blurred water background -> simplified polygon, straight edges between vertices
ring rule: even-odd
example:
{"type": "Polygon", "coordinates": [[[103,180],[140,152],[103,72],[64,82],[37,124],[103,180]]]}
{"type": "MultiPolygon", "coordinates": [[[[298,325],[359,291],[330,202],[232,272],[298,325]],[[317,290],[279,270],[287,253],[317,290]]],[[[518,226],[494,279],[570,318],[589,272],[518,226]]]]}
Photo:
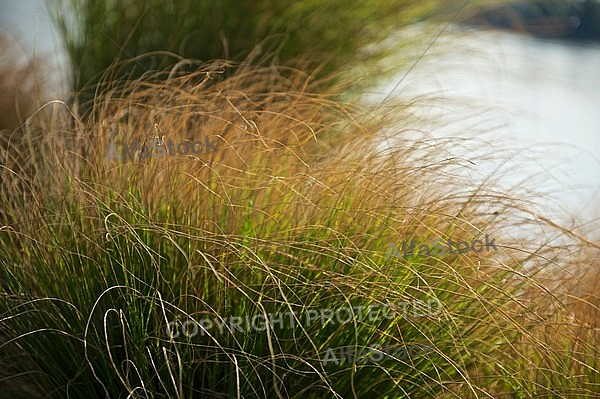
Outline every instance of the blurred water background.
{"type": "MultiPolygon", "coordinates": [[[[462,145],[449,148],[449,153],[440,154],[441,159],[453,156],[469,160],[478,154],[503,153],[508,161],[500,165],[496,159],[471,166],[469,171],[474,183],[485,180],[492,172],[506,191],[515,186],[536,187],[539,194],[538,204],[558,210],[555,215],[566,214],[585,222],[600,217],[600,44],[543,39],[501,31],[474,31],[455,26],[445,32],[409,72],[410,65],[369,94],[369,102],[381,103],[393,90],[392,96],[409,101],[418,100],[413,112],[417,121],[413,134],[420,138],[439,140],[445,137],[465,137],[462,145]]],[[[419,26],[410,28],[406,33],[431,38],[423,41],[423,48],[410,55],[415,61],[435,38],[440,28],[419,26]]],[[[402,128],[411,130],[411,125],[402,128]]]]}

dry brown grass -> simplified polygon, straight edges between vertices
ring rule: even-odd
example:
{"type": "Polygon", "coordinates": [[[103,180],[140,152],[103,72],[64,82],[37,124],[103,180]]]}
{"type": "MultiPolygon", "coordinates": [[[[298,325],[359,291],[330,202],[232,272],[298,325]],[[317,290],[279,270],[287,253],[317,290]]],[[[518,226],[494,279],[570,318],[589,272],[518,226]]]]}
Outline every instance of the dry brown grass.
{"type": "Polygon", "coordinates": [[[44,92],[44,83],[42,60],[32,57],[25,56],[25,50],[21,48],[16,40],[6,34],[0,33],[0,91],[2,95],[0,99],[0,131],[4,129],[12,130],[25,121],[28,116],[43,103],[44,92]]]}
{"type": "MultiPolygon", "coordinates": [[[[388,150],[379,148],[381,127],[398,126],[409,128],[412,122],[403,112],[407,103],[374,108],[342,104],[334,94],[317,94],[320,83],[298,69],[245,67],[223,80],[228,62],[197,64],[195,72],[177,73],[177,69],[131,82],[101,84],[91,116],[83,118],[65,104],[50,104],[4,142],[6,164],[1,169],[3,205],[9,216],[5,235],[15,237],[3,243],[2,251],[31,269],[31,286],[36,285],[35,266],[29,263],[27,243],[43,243],[48,260],[57,254],[56,246],[75,239],[77,249],[87,256],[108,242],[135,230],[164,237],[189,240],[189,247],[177,249],[189,256],[186,266],[207,263],[194,250],[198,248],[211,259],[211,272],[225,280],[227,289],[215,293],[216,297],[235,288],[263,285],[265,300],[277,301],[276,289],[265,281],[247,283],[244,278],[254,279],[258,269],[279,272],[284,284],[295,284],[311,296],[342,303],[344,295],[366,298],[381,303],[433,293],[444,302],[444,317],[418,325],[404,324],[395,331],[377,331],[403,341],[406,331],[423,331],[441,356],[434,367],[445,398],[453,392],[462,397],[508,397],[508,392],[523,392],[523,397],[554,394],[559,397],[574,397],[578,391],[591,395],[598,380],[597,279],[586,277],[581,265],[597,263],[598,244],[557,224],[536,207],[530,186],[515,186],[510,193],[497,191],[498,176],[492,176],[483,184],[474,186],[462,172],[476,169],[477,162],[496,158],[494,152],[467,160],[448,157],[445,150],[454,140],[404,140],[398,127],[399,140],[388,150]],[[415,236],[428,243],[435,237],[471,240],[486,233],[497,240],[498,252],[424,258],[411,261],[384,262],[387,244],[415,236]],[[217,140],[217,151],[206,154],[105,162],[110,143],[144,142],[162,136],[175,142],[192,141],[208,136],[217,140]],[[451,382],[445,381],[447,364],[461,373],[451,382]],[[296,270],[305,270],[314,280],[303,283],[296,270]],[[550,233],[563,236],[564,241],[553,245],[550,233]],[[530,232],[522,237],[514,229],[530,232]]],[[[199,266],[182,277],[161,276],[161,289],[200,298],[207,286],[198,284],[199,266]]],[[[79,278],[75,271],[61,274],[65,280],[79,278]]],[[[141,241],[130,245],[147,249],[141,241]]]]}

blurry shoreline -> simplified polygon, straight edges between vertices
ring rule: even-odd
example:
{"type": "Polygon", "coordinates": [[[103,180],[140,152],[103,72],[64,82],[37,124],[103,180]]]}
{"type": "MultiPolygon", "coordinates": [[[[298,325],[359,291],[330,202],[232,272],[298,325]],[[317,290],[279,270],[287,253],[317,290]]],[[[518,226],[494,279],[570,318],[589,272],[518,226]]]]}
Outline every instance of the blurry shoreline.
{"type": "Polygon", "coordinates": [[[501,29],[523,34],[527,34],[540,38],[547,38],[571,40],[591,40],[600,41],[600,2],[594,0],[576,1],[558,1],[515,1],[492,5],[481,6],[463,21],[463,25],[481,28],[501,29]]]}

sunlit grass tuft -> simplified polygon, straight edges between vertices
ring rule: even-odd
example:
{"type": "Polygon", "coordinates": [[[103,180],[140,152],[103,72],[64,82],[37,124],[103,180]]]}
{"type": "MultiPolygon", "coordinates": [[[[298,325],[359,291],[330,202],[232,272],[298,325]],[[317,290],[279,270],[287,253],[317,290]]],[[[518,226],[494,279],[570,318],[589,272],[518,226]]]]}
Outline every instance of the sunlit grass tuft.
{"type": "Polygon", "coordinates": [[[2,195],[3,224],[0,233],[0,385],[23,397],[307,397],[592,397],[598,384],[597,330],[586,321],[598,299],[591,286],[578,296],[552,284],[576,281],[565,271],[576,262],[591,261],[599,248],[593,243],[566,233],[570,246],[555,246],[536,235],[527,240],[511,238],[513,229],[561,229],[532,210],[524,199],[515,199],[526,189],[516,186],[510,196],[494,190],[495,176],[475,187],[460,173],[475,163],[442,156],[449,141],[400,140],[391,148],[380,148],[382,127],[411,125],[402,104],[373,109],[348,105],[317,89],[322,82],[295,69],[243,66],[223,80],[229,64],[216,62],[195,65],[195,73],[170,71],[129,82],[101,83],[90,117],[83,119],[64,104],[49,104],[3,142],[2,195]],[[400,312],[393,318],[360,320],[355,316],[349,324],[306,322],[310,310],[382,305],[430,299],[442,302],[442,313],[420,317],[400,312]],[[387,244],[414,237],[425,243],[436,237],[470,241],[486,234],[496,238],[498,251],[386,260],[387,244]],[[215,152],[122,161],[106,158],[111,143],[149,142],[158,137],[178,143],[199,140],[206,136],[217,141],[215,152]],[[203,335],[170,337],[166,330],[170,322],[280,314],[297,312],[297,320],[262,330],[226,328],[203,335]],[[328,348],[377,344],[406,346],[425,342],[433,351],[427,356],[362,363],[323,365],[328,348]],[[547,273],[549,263],[559,265],[564,272],[547,273]]]}

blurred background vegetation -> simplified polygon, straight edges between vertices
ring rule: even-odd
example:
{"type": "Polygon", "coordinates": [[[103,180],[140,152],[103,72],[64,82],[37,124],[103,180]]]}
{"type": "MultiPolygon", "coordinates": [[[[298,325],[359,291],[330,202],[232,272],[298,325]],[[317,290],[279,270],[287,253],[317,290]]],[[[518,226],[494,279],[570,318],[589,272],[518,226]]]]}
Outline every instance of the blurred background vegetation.
{"type": "MultiPolygon", "coordinates": [[[[104,71],[113,63],[154,51],[155,57],[145,57],[132,64],[130,69],[110,78],[137,78],[148,71],[167,68],[177,59],[164,52],[174,53],[181,57],[201,60],[222,59],[251,62],[255,65],[279,65],[300,66],[304,70],[319,76],[330,76],[342,71],[346,82],[350,76],[358,88],[364,80],[360,77],[369,76],[368,82],[373,83],[373,77],[385,76],[385,67],[375,62],[393,51],[397,54],[399,42],[391,46],[374,45],[390,37],[391,33],[407,23],[456,12],[464,1],[442,2],[438,0],[370,0],[358,2],[343,0],[308,0],[300,1],[258,0],[254,1],[206,0],[201,1],[181,0],[168,1],[156,0],[145,1],[137,0],[114,1],[96,0],[60,0],[49,4],[51,15],[62,36],[73,68],[72,81],[74,91],[80,93],[80,101],[84,103],[92,99],[94,90],[104,71]]],[[[397,70],[398,66],[388,64],[389,70],[397,70]]]]}

